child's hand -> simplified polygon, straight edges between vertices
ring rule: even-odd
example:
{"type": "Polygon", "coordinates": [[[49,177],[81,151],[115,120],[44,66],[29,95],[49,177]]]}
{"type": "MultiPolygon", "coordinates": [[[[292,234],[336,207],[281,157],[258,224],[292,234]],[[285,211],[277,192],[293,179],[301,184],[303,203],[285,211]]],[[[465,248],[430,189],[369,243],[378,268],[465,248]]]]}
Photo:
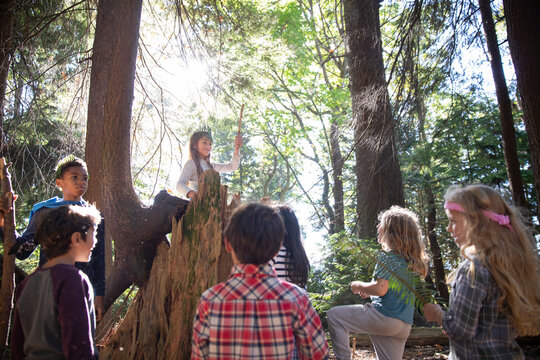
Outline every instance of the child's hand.
{"type": "Polygon", "coordinates": [[[197,193],[193,190],[190,190],[186,195],[187,198],[192,199],[196,194],[197,193]]]}
{"type": "Polygon", "coordinates": [[[358,294],[360,296],[364,299],[369,298],[370,296],[370,295],[362,291],[359,291],[358,294]]]}
{"type": "Polygon", "coordinates": [[[362,287],[362,282],[358,281],[353,281],[351,284],[351,290],[354,294],[358,294],[359,295],[363,298],[366,298],[370,296],[364,291],[363,285],[362,287]]]}
{"type": "Polygon", "coordinates": [[[104,314],[104,305],[103,296],[96,296],[94,300],[95,313],[96,317],[96,322],[102,321],[101,320],[104,314]]]}
{"type": "MultiPolygon", "coordinates": [[[[13,207],[11,201],[7,201],[9,200],[4,196],[0,197],[0,211],[5,212],[3,213],[11,211],[13,207]]],[[[13,194],[13,202],[15,202],[18,196],[19,195],[13,194]]]]}
{"type": "Polygon", "coordinates": [[[243,143],[243,139],[242,135],[238,134],[239,135],[236,135],[234,142],[235,154],[238,154],[239,150],[243,143]]]}
{"type": "Polygon", "coordinates": [[[424,305],[423,310],[424,316],[428,322],[437,322],[440,326],[442,323],[442,319],[444,312],[440,306],[441,305],[428,303],[424,305]]]}

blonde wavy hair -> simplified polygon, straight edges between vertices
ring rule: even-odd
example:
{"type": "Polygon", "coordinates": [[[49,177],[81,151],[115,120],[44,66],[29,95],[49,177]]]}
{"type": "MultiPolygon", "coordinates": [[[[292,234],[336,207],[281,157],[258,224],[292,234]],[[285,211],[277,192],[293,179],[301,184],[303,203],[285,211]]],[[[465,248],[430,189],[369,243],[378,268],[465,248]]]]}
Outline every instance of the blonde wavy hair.
{"type": "MultiPolygon", "coordinates": [[[[489,271],[502,292],[498,302],[499,311],[508,317],[521,336],[536,335],[540,333],[540,271],[538,255],[534,243],[534,239],[525,225],[520,213],[512,208],[497,191],[488,186],[482,185],[469,185],[464,187],[453,186],[448,189],[445,195],[445,201],[456,203],[462,206],[464,210],[463,214],[465,231],[465,238],[460,250],[463,256],[470,260],[470,256],[476,257],[489,271]],[[509,217],[511,228],[500,225],[483,214],[482,210],[486,210],[509,217]]],[[[470,272],[474,272],[474,264],[471,260],[470,272]]]]}
{"type": "Polygon", "coordinates": [[[429,257],[428,257],[417,215],[410,210],[397,206],[392,206],[391,208],[380,213],[378,217],[379,223],[378,228],[379,236],[379,240],[384,250],[391,250],[403,256],[409,264],[408,269],[425,278],[427,274],[429,257]]]}

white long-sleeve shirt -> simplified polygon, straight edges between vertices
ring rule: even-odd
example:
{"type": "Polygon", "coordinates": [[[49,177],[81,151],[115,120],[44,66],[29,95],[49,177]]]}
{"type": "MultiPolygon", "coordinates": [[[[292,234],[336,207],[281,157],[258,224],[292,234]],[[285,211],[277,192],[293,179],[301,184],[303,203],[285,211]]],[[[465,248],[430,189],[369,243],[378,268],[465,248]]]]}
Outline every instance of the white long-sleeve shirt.
{"type": "MultiPolygon", "coordinates": [[[[198,191],[198,178],[196,165],[193,159],[189,159],[184,166],[176,186],[177,190],[182,196],[187,197],[187,193],[192,190],[196,192],[198,191]]],[[[225,164],[215,163],[211,162],[214,169],[219,173],[224,173],[236,171],[238,169],[240,161],[240,155],[233,154],[231,161],[225,164]]],[[[200,164],[203,171],[211,169],[206,160],[200,160],[200,164]]]]}

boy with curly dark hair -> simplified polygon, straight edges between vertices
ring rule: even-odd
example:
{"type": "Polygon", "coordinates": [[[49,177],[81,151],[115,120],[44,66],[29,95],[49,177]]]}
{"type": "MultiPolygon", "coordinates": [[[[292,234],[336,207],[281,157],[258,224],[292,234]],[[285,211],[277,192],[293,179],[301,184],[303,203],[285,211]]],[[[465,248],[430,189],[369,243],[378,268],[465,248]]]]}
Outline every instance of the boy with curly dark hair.
{"type": "Polygon", "coordinates": [[[102,218],[93,205],[85,207],[73,205],[65,205],[49,211],[39,226],[35,240],[42,246],[42,250],[48,258],[47,262],[30,275],[17,287],[15,297],[16,302],[11,341],[11,359],[36,358],[97,359],[98,355],[94,342],[95,320],[93,288],[87,276],[74,266],[75,262],[89,262],[96,242],[95,232],[102,218]]]}

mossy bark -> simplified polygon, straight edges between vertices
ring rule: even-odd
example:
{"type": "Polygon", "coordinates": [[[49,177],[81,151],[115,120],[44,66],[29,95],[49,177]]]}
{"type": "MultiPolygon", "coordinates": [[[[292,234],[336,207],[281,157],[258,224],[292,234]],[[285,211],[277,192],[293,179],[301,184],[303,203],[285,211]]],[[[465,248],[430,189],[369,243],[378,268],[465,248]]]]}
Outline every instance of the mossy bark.
{"type": "Polygon", "coordinates": [[[173,221],[173,228],[170,250],[164,243],[158,247],[148,283],[140,289],[126,316],[106,342],[101,354],[105,359],[189,359],[191,350],[192,322],[199,298],[206,289],[226,278],[231,270],[232,262],[223,245],[222,234],[225,221],[230,209],[226,203],[226,187],[220,185],[220,178],[217,172],[211,170],[204,173],[201,180],[198,196],[192,201],[180,222],[173,221]]]}

